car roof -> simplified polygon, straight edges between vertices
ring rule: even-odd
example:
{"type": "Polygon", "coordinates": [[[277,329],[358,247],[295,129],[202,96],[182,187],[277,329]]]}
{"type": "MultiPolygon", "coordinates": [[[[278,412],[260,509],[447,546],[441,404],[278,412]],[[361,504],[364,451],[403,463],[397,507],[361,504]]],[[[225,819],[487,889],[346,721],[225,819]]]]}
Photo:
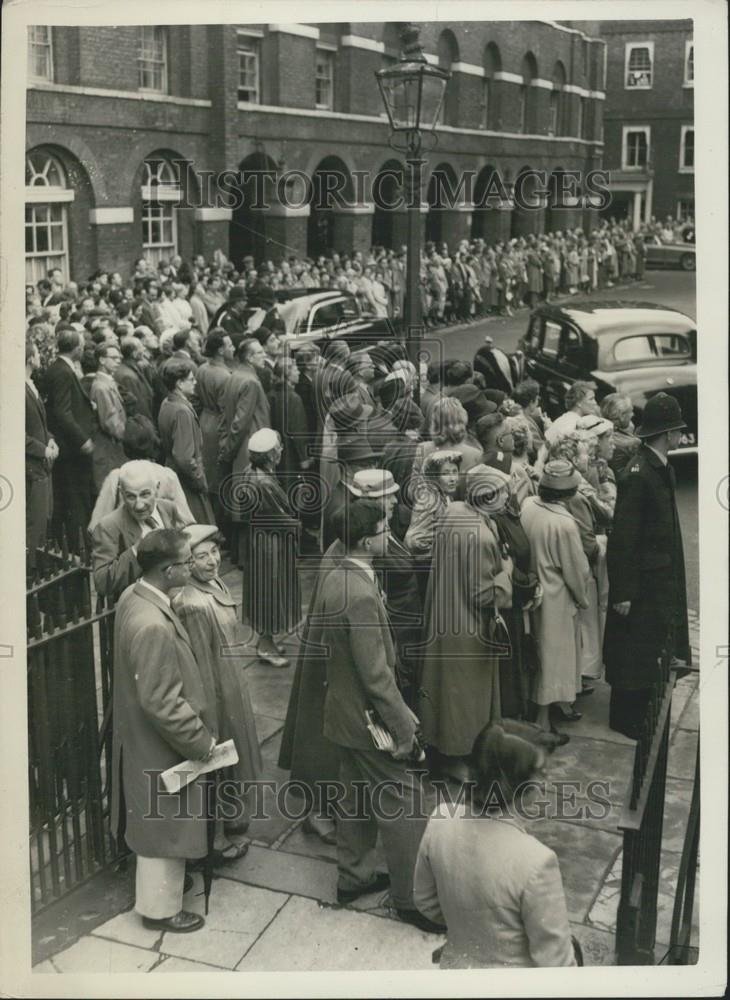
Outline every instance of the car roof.
{"type": "Polygon", "coordinates": [[[566,319],[573,323],[590,336],[597,337],[610,334],[642,333],[642,328],[656,329],[658,323],[668,332],[685,332],[696,327],[696,321],[678,310],[648,302],[596,301],[558,306],[547,306],[539,307],[536,312],[547,317],[562,320],[566,319]]]}
{"type": "Polygon", "coordinates": [[[335,290],[313,292],[307,295],[300,295],[278,305],[278,314],[285,324],[287,332],[291,332],[296,328],[297,324],[305,320],[313,306],[323,302],[354,300],[354,296],[346,292],[335,290]]]}

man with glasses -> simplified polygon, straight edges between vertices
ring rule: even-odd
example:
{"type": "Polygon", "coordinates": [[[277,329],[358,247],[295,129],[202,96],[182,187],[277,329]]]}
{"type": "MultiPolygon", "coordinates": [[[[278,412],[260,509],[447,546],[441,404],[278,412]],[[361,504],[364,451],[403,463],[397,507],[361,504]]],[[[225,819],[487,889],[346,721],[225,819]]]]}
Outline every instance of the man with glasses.
{"type": "Polygon", "coordinates": [[[105,341],[97,345],[95,351],[97,370],[91,383],[89,395],[96,410],[97,426],[92,437],[94,444],[93,461],[94,484],[98,493],[105,479],[112,469],[120,467],[126,460],[123,444],[126,425],[126,413],[120,390],[114,376],[122,361],[122,355],[116,339],[112,333],[113,342],[105,341]]]}
{"type": "Polygon", "coordinates": [[[116,598],[142,573],[136,556],[141,539],[158,528],[184,528],[190,521],[171,500],[158,499],[159,481],[154,465],[146,461],[133,461],[125,464],[120,470],[119,493],[120,506],[102,518],[92,531],[92,553],[95,587],[99,594],[116,598]]]}
{"type": "Polygon", "coordinates": [[[183,910],[186,859],[203,858],[207,852],[205,781],[199,777],[175,794],[165,792],[159,773],[186,760],[207,761],[216,747],[217,731],[215,691],[201,674],[185,629],[171,607],[169,594],[187,585],[192,559],[188,537],[181,530],[153,530],[139,542],[137,557],[142,577],[121,595],[115,618],[115,671],[113,701],[113,740],[112,831],[118,839],[122,837],[137,857],[135,907],[147,929],[180,933],[195,931],[204,925],[203,916],[183,910]]]}

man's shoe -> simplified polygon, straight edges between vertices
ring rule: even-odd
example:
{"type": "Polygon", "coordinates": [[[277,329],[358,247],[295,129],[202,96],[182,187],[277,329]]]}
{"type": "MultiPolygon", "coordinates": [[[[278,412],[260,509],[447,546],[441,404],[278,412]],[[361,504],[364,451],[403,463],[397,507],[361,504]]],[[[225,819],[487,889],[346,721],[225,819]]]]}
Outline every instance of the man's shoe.
{"type": "Polygon", "coordinates": [[[147,929],[159,930],[176,933],[188,933],[198,930],[204,926],[205,920],[201,915],[193,913],[189,911],[181,910],[172,917],[161,919],[154,919],[146,917],[142,918],[143,926],[147,929]]]}
{"type": "Polygon", "coordinates": [[[268,653],[257,650],[257,655],[260,660],[276,668],[282,668],[289,667],[290,663],[287,658],[276,653],[268,653]]]}
{"type": "Polygon", "coordinates": [[[246,834],[249,828],[250,821],[246,818],[242,818],[234,820],[224,820],[224,830],[226,834],[241,835],[246,834]]]}
{"type": "Polygon", "coordinates": [[[337,900],[339,904],[344,905],[351,903],[362,896],[377,892],[387,890],[390,886],[390,878],[388,873],[379,873],[368,883],[355,889],[342,889],[338,887],[337,892],[337,900]]]}
{"type": "Polygon", "coordinates": [[[427,933],[440,934],[447,934],[447,926],[433,921],[432,921],[415,909],[394,909],[399,920],[410,924],[427,933]]]}

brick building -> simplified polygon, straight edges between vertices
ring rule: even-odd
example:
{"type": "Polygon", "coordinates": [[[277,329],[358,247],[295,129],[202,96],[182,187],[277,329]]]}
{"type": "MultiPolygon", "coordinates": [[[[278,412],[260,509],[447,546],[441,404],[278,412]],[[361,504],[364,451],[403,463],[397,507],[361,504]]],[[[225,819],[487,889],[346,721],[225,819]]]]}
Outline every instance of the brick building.
{"type": "Polygon", "coordinates": [[[691,20],[638,20],[630,21],[575,22],[570,23],[605,40],[607,64],[606,82],[604,167],[610,171],[612,203],[607,212],[619,218],[630,217],[637,226],[640,220],[682,218],[694,215],[694,111],[693,107],[694,61],[693,26],[691,20]]]}
{"type": "MultiPolygon", "coordinates": [[[[389,130],[373,73],[399,57],[399,33],[395,23],[30,27],[26,151],[26,247],[28,280],[37,280],[51,265],[82,281],[98,268],[129,274],[135,258],[223,251],[237,262],[248,252],[258,259],[380,244],[398,246],[405,242],[406,210],[385,210],[398,188],[402,159],[388,146],[389,130]],[[322,205],[318,193],[335,177],[344,191],[336,205],[322,205]],[[260,177],[268,170],[265,209],[248,181],[260,177]],[[382,170],[393,170],[374,197],[373,184],[382,170]]],[[[481,235],[488,240],[589,222],[593,215],[578,194],[557,207],[551,194],[537,194],[532,212],[518,206],[510,194],[525,169],[544,170],[551,179],[567,170],[587,171],[602,166],[605,42],[562,24],[536,22],[442,22],[421,24],[421,39],[427,59],[452,71],[434,148],[425,157],[422,215],[425,235],[452,243],[464,236],[481,235]],[[467,172],[473,180],[449,209],[433,207],[437,178],[456,183],[467,172]],[[478,207],[496,174],[503,184],[499,203],[478,207]]]]}

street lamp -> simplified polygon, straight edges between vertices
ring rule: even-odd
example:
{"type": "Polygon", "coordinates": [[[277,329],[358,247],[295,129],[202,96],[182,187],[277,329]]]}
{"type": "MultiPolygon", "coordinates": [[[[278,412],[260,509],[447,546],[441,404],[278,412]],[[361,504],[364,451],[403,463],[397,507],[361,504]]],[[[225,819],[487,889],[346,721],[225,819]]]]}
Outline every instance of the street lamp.
{"type": "Polygon", "coordinates": [[[433,133],[437,122],[450,72],[427,63],[419,38],[420,30],[415,24],[405,23],[401,28],[401,57],[397,64],[375,73],[391,129],[390,146],[405,155],[406,162],[407,228],[407,262],[405,312],[406,334],[409,357],[419,370],[419,344],[422,327],[419,284],[420,274],[420,249],[421,170],[425,161],[420,158],[423,131],[433,133]],[[403,146],[398,144],[398,136],[403,136],[403,146]]]}

